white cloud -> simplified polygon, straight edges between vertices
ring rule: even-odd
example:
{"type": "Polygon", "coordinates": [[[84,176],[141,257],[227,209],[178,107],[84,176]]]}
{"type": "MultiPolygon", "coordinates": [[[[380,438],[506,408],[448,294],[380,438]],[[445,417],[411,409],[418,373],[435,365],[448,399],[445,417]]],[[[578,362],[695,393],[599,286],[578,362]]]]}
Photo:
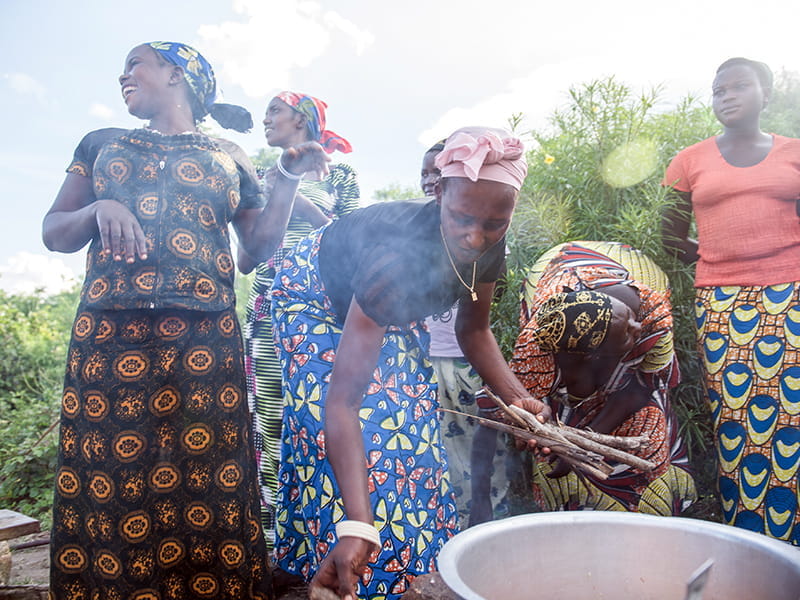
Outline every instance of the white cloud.
{"type": "MultiPolygon", "coordinates": [[[[787,31],[794,25],[788,4],[773,0],[762,0],[757,11],[751,11],[743,0],[729,0],[722,11],[718,3],[699,3],[694,0],[676,0],[670,4],[670,14],[693,14],[692,19],[681,21],[679,44],[677,29],[652,10],[648,4],[630,0],[607,3],[517,3],[515,9],[507,0],[493,0],[496,10],[485,13],[480,22],[490,33],[489,39],[499,40],[496,27],[498,19],[507,20],[501,44],[448,45],[435,57],[443,71],[466,63],[477,79],[481,73],[513,72],[517,76],[504,85],[485,88],[485,96],[469,104],[455,102],[452,109],[437,116],[419,136],[420,143],[427,145],[465,124],[505,125],[511,113],[525,114],[523,129],[544,129],[554,109],[565,104],[569,87],[610,76],[638,92],[663,84],[662,106],[671,106],[690,93],[705,101],[710,101],[710,86],[715,68],[728,57],[740,55],[766,61],[776,72],[782,67],[800,71],[800,54],[793,48],[794,36],[787,31]],[[510,21],[500,9],[504,6],[515,16],[510,21]],[[485,51],[482,56],[476,56],[473,46],[485,51]]],[[[470,31],[474,36],[475,15],[467,10],[454,11],[445,31],[470,31]]]]}
{"type": "Polygon", "coordinates": [[[332,11],[327,11],[324,16],[324,22],[331,27],[331,29],[338,30],[347,35],[355,45],[356,52],[360,55],[375,41],[375,36],[369,31],[360,29],[356,24],[351,21],[332,11]]]}
{"type": "Polygon", "coordinates": [[[239,85],[247,96],[260,99],[276,89],[290,87],[290,73],[295,68],[308,66],[328,49],[335,39],[341,36],[354,45],[356,52],[360,53],[374,41],[372,34],[332,11],[323,12],[319,3],[288,0],[276,3],[265,3],[259,0],[236,0],[233,6],[235,11],[242,15],[243,21],[227,21],[213,25],[203,25],[198,30],[204,53],[213,58],[217,76],[222,82],[239,85]]]}
{"type": "Polygon", "coordinates": [[[518,129],[524,132],[532,129],[546,130],[553,111],[563,106],[569,101],[569,89],[596,80],[614,76],[615,80],[629,87],[634,95],[650,90],[663,84],[659,97],[663,104],[673,105],[688,93],[704,89],[707,84],[708,75],[703,69],[699,72],[690,72],[658,57],[652,57],[645,63],[634,56],[627,57],[616,55],[597,54],[567,59],[538,66],[527,73],[510,81],[505,90],[487,97],[468,107],[456,107],[441,115],[432,126],[422,132],[419,137],[420,143],[428,144],[469,123],[508,128],[508,118],[516,114],[523,114],[523,120],[518,129]],[[662,80],[654,80],[654,73],[661,74],[662,80]]]}
{"type": "Polygon", "coordinates": [[[89,111],[89,115],[91,116],[107,122],[110,122],[114,120],[116,114],[114,110],[104,104],[95,102],[90,106],[89,111]]]}
{"type": "Polygon", "coordinates": [[[50,294],[66,290],[75,285],[77,280],[74,272],[61,259],[39,254],[35,254],[28,252],[20,252],[10,257],[5,265],[0,265],[0,288],[9,293],[20,294],[30,294],[41,290],[45,293],[50,294]]]}
{"type": "Polygon", "coordinates": [[[511,80],[504,91],[487,97],[469,107],[456,107],[443,114],[431,127],[420,134],[419,139],[423,144],[428,144],[447,135],[455,129],[464,125],[475,124],[508,128],[508,120],[512,115],[522,113],[524,117],[522,129],[541,128],[546,124],[547,117],[559,104],[563,103],[569,86],[584,78],[591,79],[593,70],[591,65],[586,65],[584,60],[573,60],[538,67],[524,76],[511,80]]]}
{"type": "Polygon", "coordinates": [[[9,87],[15,92],[24,96],[32,96],[38,102],[44,106],[47,102],[47,94],[45,86],[28,74],[22,73],[5,73],[4,77],[8,82],[9,87]]]}

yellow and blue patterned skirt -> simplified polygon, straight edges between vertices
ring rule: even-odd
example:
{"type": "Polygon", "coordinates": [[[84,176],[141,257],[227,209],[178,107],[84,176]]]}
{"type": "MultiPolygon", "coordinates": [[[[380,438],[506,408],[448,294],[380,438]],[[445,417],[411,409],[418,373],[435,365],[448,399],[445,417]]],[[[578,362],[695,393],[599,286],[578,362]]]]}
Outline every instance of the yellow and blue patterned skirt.
{"type": "MultiPolygon", "coordinates": [[[[398,599],[416,575],[435,570],[437,554],[445,542],[457,532],[457,510],[447,474],[447,460],[441,442],[432,366],[427,356],[428,334],[419,323],[404,328],[390,327],[386,333],[372,379],[366,391],[360,412],[370,499],[383,546],[373,554],[358,587],[359,597],[398,599]]],[[[275,555],[278,567],[310,580],[336,540],[334,524],[345,518],[341,495],[325,451],[324,413],[326,395],[341,333],[319,275],[317,256],[321,234],[317,232],[302,240],[285,259],[273,285],[273,324],[283,372],[284,390],[283,438],[279,479],[275,555]]]]}
{"type": "Polygon", "coordinates": [[[724,522],[800,546],[800,521],[798,475],[800,464],[800,282],[768,286],[698,288],[696,294],[696,327],[713,421],[719,462],[719,488],[724,522]]]}

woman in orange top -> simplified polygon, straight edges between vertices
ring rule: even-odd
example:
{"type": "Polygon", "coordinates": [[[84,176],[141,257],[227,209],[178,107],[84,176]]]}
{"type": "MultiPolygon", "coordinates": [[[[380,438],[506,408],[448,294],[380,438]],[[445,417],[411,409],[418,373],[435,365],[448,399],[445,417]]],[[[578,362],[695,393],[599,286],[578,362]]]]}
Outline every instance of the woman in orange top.
{"type": "Polygon", "coordinates": [[[800,341],[800,227],[797,210],[800,196],[800,140],[762,132],[759,116],[770,99],[773,75],[764,63],[733,57],[719,67],[712,85],[714,113],[723,127],[723,133],[682,150],[669,165],[663,183],[673,187],[677,201],[665,214],[663,224],[664,246],[688,265],[696,261],[696,327],[719,457],[719,488],[725,522],[800,546],[800,521],[798,479],[800,455],[800,341]],[[692,211],[697,221],[697,241],[688,237],[692,211]]]}

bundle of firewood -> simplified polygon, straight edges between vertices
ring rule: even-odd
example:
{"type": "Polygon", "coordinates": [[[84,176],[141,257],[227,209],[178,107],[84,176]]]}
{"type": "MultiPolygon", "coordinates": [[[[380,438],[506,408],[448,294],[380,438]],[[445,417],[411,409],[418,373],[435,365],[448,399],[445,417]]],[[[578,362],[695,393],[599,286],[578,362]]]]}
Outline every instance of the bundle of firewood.
{"type": "Polygon", "coordinates": [[[569,464],[573,469],[603,480],[607,479],[613,468],[604,459],[608,459],[628,465],[642,472],[649,472],[655,468],[656,464],[629,453],[640,449],[648,443],[647,436],[613,436],[575,428],[552,422],[541,423],[529,412],[516,406],[507,404],[500,398],[485,387],[484,392],[497,404],[509,422],[474,416],[481,424],[510,434],[522,440],[535,440],[539,447],[545,447],[569,464]]]}

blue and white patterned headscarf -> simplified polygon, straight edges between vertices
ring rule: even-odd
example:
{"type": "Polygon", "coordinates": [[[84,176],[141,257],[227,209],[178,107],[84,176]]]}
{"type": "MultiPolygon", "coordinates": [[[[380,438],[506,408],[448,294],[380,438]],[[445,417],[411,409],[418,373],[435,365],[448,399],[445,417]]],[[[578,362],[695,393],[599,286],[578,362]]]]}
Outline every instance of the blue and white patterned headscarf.
{"type": "Polygon", "coordinates": [[[186,44],[176,42],[154,41],[147,44],[161,55],[163,59],[170,63],[181,67],[184,73],[184,77],[204,112],[194,117],[199,121],[208,113],[221,125],[226,128],[244,132],[252,128],[252,117],[246,109],[238,106],[216,102],[218,95],[216,80],[212,66],[197,50],[186,44]]]}

